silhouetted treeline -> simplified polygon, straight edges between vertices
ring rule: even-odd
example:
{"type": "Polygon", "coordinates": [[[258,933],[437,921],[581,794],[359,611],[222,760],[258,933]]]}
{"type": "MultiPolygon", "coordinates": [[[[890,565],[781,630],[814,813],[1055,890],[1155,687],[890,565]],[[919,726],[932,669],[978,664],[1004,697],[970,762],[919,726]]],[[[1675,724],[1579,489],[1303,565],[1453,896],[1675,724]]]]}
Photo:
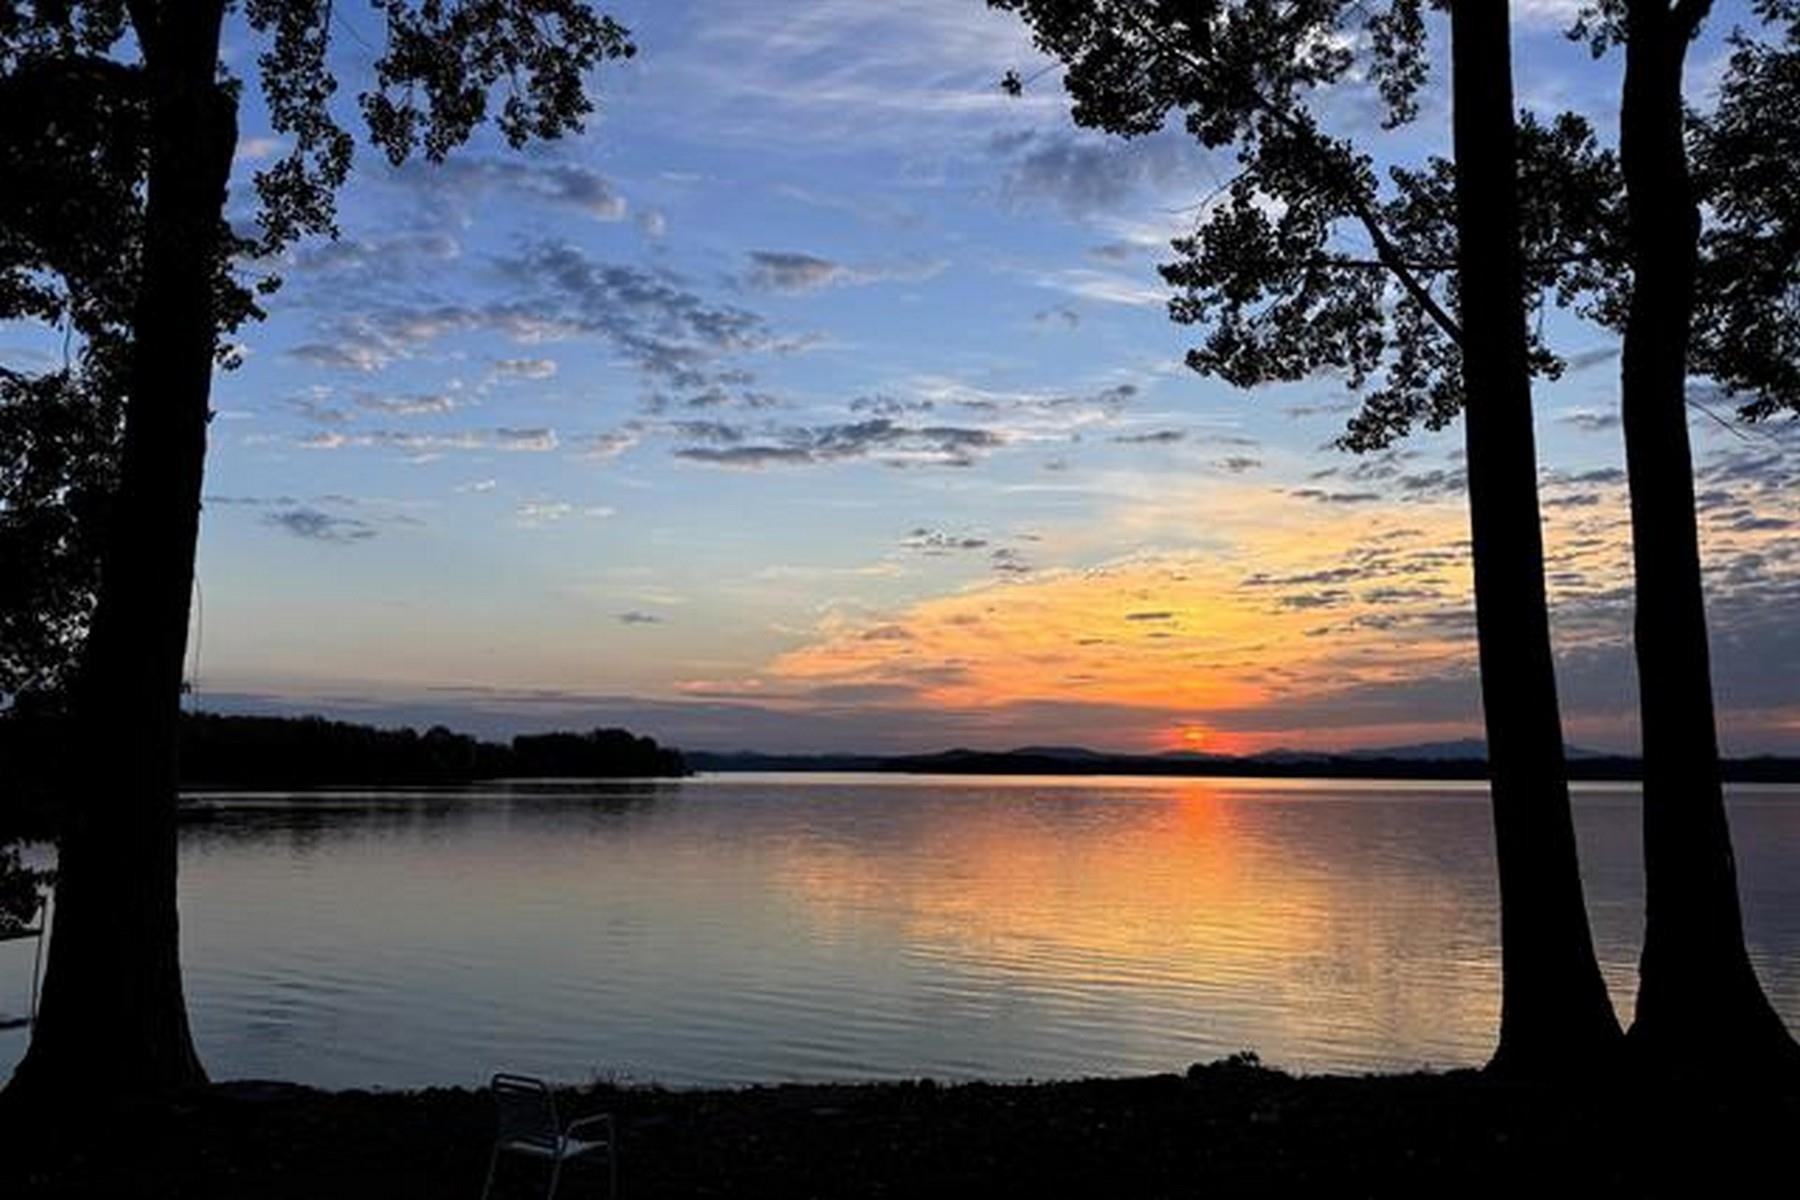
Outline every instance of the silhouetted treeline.
{"type": "MultiPolygon", "coordinates": [[[[409,728],[384,729],[315,717],[229,716],[185,713],[179,726],[182,785],[305,786],[340,784],[443,784],[504,777],[611,777],[678,776],[690,773],[680,752],[619,728],[515,737],[510,744],[487,742],[436,725],[422,733],[409,728]]],[[[106,748],[83,746],[71,727],[58,718],[0,718],[0,827],[41,824],[43,810],[56,804],[60,782],[73,754],[106,752],[106,748]]]]}
{"type": "Polygon", "coordinates": [[[193,714],[183,718],[181,733],[181,777],[184,785],[225,784],[262,785],[433,783],[504,777],[619,777],[684,775],[688,769],[679,751],[621,729],[596,729],[586,733],[563,732],[515,737],[509,745],[487,742],[435,725],[421,734],[409,728],[383,729],[315,717],[287,718],[193,714]]]}
{"type": "MultiPolygon", "coordinates": [[[[1150,755],[1114,755],[1091,752],[980,751],[960,749],[930,754],[889,756],[845,754],[817,755],[695,752],[687,757],[694,770],[722,772],[749,771],[833,772],[852,771],[934,774],[1057,775],[1144,775],[1261,778],[1337,778],[1431,780],[1479,780],[1488,778],[1488,766],[1482,758],[1419,758],[1354,755],[1318,755],[1279,759],[1190,754],[1150,755]]],[[[1734,782],[1800,782],[1800,757],[1763,756],[1724,761],[1724,779],[1734,782]]],[[[1636,782],[1642,780],[1642,761],[1634,757],[1597,755],[1567,762],[1571,780],[1636,782]]]]}
{"type": "Polygon", "coordinates": [[[488,778],[508,773],[510,749],[435,725],[422,734],[410,728],[384,729],[316,717],[290,718],[189,714],[182,718],[180,733],[180,770],[183,784],[298,785],[341,783],[445,783],[474,778],[488,778]]]}

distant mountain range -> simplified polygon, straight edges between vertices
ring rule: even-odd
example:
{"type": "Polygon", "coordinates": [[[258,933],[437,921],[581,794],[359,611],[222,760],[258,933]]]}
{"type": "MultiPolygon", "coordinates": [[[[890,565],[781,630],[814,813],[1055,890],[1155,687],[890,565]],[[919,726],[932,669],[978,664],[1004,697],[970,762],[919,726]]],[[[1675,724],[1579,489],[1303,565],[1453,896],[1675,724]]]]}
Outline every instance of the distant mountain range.
{"type": "MultiPolygon", "coordinates": [[[[1144,755],[1110,753],[1077,746],[1026,746],[1000,752],[957,748],[929,754],[891,755],[845,754],[769,754],[751,751],[724,752],[688,751],[684,757],[692,769],[705,772],[783,771],[788,772],[886,772],[932,774],[1172,775],[1270,777],[1478,779],[1486,776],[1486,747],[1479,738],[1325,753],[1277,748],[1242,757],[1184,750],[1144,755]]],[[[1633,781],[1642,777],[1640,759],[1571,746],[1567,751],[1571,779],[1633,781]]],[[[1800,781],[1800,758],[1762,757],[1727,760],[1723,772],[1728,780],[1750,782],[1800,781]]]]}

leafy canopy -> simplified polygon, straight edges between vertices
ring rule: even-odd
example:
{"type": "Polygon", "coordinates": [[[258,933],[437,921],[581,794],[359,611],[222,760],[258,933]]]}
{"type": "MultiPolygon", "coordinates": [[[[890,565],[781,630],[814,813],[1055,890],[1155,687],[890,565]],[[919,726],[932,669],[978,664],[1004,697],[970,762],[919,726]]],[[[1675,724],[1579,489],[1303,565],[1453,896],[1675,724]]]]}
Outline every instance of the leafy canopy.
{"type": "MultiPolygon", "coordinates": [[[[168,13],[201,0],[0,0],[0,233],[0,321],[27,319],[62,331],[66,348],[61,364],[33,372],[0,364],[0,560],[10,565],[0,573],[0,708],[22,695],[54,694],[66,684],[92,612],[106,504],[114,488],[125,408],[125,371],[143,245],[150,110],[176,59],[168,13]]],[[[397,166],[417,154],[437,163],[491,121],[513,148],[580,130],[595,106],[584,83],[595,67],[636,53],[626,29],[582,0],[369,0],[386,34],[369,85],[356,100],[366,141],[397,166]]],[[[253,77],[286,152],[252,178],[258,205],[252,227],[236,230],[220,215],[214,295],[215,353],[226,368],[236,363],[232,336],[280,284],[273,275],[252,279],[235,266],[246,259],[269,260],[302,237],[336,236],[335,197],[352,166],[357,143],[340,113],[330,53],[334,36],[350,28],[344,7],[329,0],[210,0],[217,12],[238,14],[245,33],[258,44],[253,77]]],[[[245,84],[220,63],[210,84],[234,100],[245,84]]]]}
{"type": "Polygon", "coordinates": [[[1696,188],[1706,220],[1701,236],[1698,293],[1691,366],[1740,401],[1739,414],[1756,421],[1782,413],[1800,419],[1800,1],[1762,0],[1755,7],[1767,25],[1781,28],[1780,39],[1762,40],[1739,28],[1730,35],[1731,52],[1715,109],[1704,115],[1689,114],[1689,148],[1696,188]]]}
{"type": "MultiPolygon", "coordinates": [[[[1363,398],[1339,443],[1356,451],[1384,447],[1419,426],[1442,429],[1463,407],[1453,163],[1441,158],[1379,170],[1365,149],[1326,130],[1318,111],[1351,88],[1373,89],[1385,130],[1416,119],[1427,70],[1424,0],[1393,0],[1381,7],[1355,0],[1148,0],[988,0],[1026,20],[1040,49],[1063,62],[1075,123],[1131,138],[1160,130],[1175,113],[1200,146],[1233,152],[1235,174],[1202,202],[1194,231],[1172,243],[1177,258],[1159,269],[1172,290],[1170,316],[1201,331],[1185,358],[1190,368],[1245,388],[1333,372],[1363,398]]],[[[1785,40],[1773,43],[1738,30],[1716,110],[1690,119],[1690,149],[1706,222],[1692,359],[1695,369],[1744,399],[1745,418],[1800,411],[1800,0],[1757,0],[1764,24],[1785,26],[1785,40]]],[[[1620,164],[1581,114],[1541,118],[1527,111],[1516,121],[1526,295],[1621,332],[1629,309],[1631,265],[1620,164]]],[[[1570,31],[1600,53],[1625,36],[1625,0],[1606,0],[1570,31]]],[[[1565,366],[1533,320],[1527,330],[1531,369],[1553,379],[1565,366]]],[[[1002,84],[1016,93],[1024,83],[1010,72],[1002,84]]]]}

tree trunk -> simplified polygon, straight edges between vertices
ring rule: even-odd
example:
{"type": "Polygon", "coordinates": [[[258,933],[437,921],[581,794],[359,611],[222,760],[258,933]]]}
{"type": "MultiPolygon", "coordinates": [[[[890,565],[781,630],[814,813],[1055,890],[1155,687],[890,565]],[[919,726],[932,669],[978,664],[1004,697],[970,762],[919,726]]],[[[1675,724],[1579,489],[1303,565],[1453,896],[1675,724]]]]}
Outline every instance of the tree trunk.
{"type": "Polygon", "coordinates": [[[1632,1043],[1655,1061],[1680,1068],[1751,1069],[1800,1054],[1760,987],[1745,948],[1730,835],[1722,798],[1685,391],[1700,220],[1687,168],[1681,86],[1689,28],[1662,0],[1634,1],[1629,7],[1620,140],[1632,251],[1633,282],[1622,356],[1622,416],[1630,490],[1636,604],[1635,643],[1640,688],[1646,884],[1646,930],[1632,1043]]]}
{"type": "Polygon", "coordinates": [[[1621,1034],[1594,955],[1583,897],[1568,789],[1548,620],[1524,315],[1507,0],[1453,0],[1452,11],[1453,112],[1467,457],[1480,666],[1499,871],[1503,981],[1501,1031],[1492,1067],[1533,1074],[1579,1068],[1614,1049],[1621,1034]]]}
{"type": "Polygon", "coordinates": [[[74,764],[69,824],[61,845],[56,908],[38,1023],[10,1090],[35,1095],[147,1095],[206,1081],[190,1035],[181,982],[176,894],[176,731],[198,526],[215,332],[214,281],[226,188],[236,137],[235,99],[216,82],[222,3],[158,5],[164,15],[153,36],[140,29],[151,101],[145,247],[136,311],[120,490],[102,564],[100,591],[76,700],[85,749],[74,764]]]}

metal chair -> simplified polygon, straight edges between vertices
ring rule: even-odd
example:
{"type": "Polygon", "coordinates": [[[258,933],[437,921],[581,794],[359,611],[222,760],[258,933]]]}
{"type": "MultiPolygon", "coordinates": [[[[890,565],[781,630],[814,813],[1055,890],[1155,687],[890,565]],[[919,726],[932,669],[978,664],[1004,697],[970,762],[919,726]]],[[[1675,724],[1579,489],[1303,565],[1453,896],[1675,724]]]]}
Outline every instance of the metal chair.
{"type": "Polygon", "coordinates": [[[607,1164],[609,1198],[617,1195],[617,1156],[615,1131],[611,1115],[603,1113],[583,1117],[561,1124],[552,1091],[542,1079],[499,1072],[492,1077],[491,1088],[497,1107],[497,1132],[481,1197],[486,1200],[493,1186],[502,1153],[515,1154],[547,1163],[549,1173],[544,1200],[554,1197],[565,1162],[604,1150],[607,1164]]]}
{"type": "Polygon", "coordinates": [[[37,939],[30,987],[28,1007],[24,1016],[13,1017],[0,1014],[0,1031],[30,1027],[34,1024],[37,1011],[45,932],[49,926],[48,897],[40,894],[31,915],[18,922],[0,921],[0,942],[29,939],[37,939]]]}

